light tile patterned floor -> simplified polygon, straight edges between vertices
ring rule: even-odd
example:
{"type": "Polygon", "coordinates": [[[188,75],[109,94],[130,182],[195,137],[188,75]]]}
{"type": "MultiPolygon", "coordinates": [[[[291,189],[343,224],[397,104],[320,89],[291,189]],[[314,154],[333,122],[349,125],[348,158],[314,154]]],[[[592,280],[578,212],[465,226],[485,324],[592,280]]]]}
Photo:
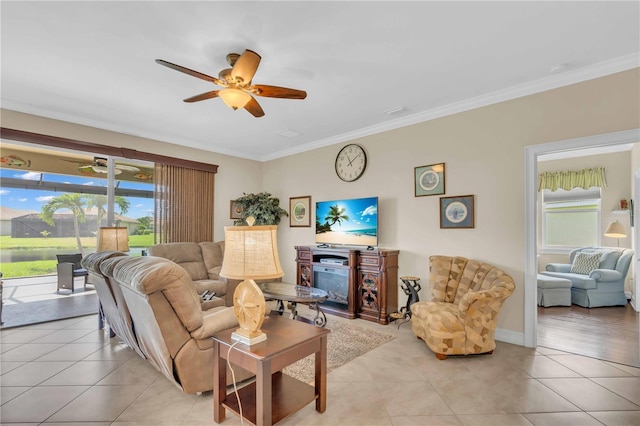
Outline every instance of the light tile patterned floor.
{"type": "MultiPolygon", "coordinates": [[[[329,373],[327,411],[323,414],[316,413],[312,404],[280,423],[284,425],[603,425],[640,425],[640,369],[541,348],[536,350],[500,343],[492,356],[451,357],[444,361],[438,361],[423,342],[415,338],[409,324],[381,326],[360,320],[352,320],[359,325],[374,328],[396,335],[396,339],[329,373]]],[[[0,420],[2,424],[72,423],[87,425],[213,425],[211,392],[200,395],[185,395],[152,367],[116,338],[110,340],[106,332],[97,330],[96,315],[0,331],[0,420]]],[[[225,425],[241,424],[238,417],[228,413],[225,425]]]]}

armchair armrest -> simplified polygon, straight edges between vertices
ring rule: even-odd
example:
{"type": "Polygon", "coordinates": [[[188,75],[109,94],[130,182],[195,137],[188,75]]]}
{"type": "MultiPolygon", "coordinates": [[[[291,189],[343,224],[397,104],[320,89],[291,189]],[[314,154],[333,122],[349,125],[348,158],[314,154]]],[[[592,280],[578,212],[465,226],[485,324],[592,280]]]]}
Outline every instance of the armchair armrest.
{"type": "Polygon", "coordinates": [[[622,279],[622,275],[619,271],[615,270],[603,269],[595,269],[590,273],[589,277],[596,281],[601,282],[618,281],[622,279]]]}
{"type": "Polygon", "coordinates": [[[571,271],[571,264],[550,263],[546,265],[545,269],[546,271],[555,272],[570,273],[571,271]]]}
{"type": "Polygon", "coordinates": [[[190,333],[192,337],[199,340],[211,337],[214,334],[220,331],[228,329],[238,325],[238,323],[234,313],[234,310],[231,306],[205,314],[203,317],[203,325],[190,333]]]}
{"type": "Polygon", "coordinates": [[[73,278],[74,270],[74,263],[64,262],[62,263],[58,263],[57,266],[57,273],[59,277],[72,278],[73,278]]]}

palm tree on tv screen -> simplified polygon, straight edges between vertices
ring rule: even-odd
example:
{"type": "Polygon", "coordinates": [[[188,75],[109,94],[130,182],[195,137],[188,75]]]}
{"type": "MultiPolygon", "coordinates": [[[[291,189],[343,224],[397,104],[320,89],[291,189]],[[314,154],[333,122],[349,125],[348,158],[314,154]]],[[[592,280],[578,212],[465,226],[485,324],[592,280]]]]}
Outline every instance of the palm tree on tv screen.
{"type": "Polygon", "coordinates": [[[349,216],[344,214],[346,208],[340,208],[337,204],[330,207],[326,217],[325,216],[325,221],[331,221],[330,225],[334,225],[336,223],[341,224],[342,220],[347,221],[349,220],[349,216]]]}

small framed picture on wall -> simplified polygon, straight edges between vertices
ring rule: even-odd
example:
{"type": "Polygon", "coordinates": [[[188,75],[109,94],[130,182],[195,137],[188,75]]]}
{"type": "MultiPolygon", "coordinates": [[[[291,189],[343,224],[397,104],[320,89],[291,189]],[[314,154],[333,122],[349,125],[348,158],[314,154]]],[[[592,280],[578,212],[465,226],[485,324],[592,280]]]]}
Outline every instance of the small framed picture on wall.
{"type": "Polygon", "coordinates": [[[231,200],[230,203],[230,219],[241,219],[244,210],[242,205],[237,202],[235,201],[237,200],[231,200]]]}
{"type": "Polygon", "coordinates": [[[474,195],[462,195],[464,196],[440,197],[440,228],[447,229],[452,228],[475,228],[474,218],[475,214],[474,209],[474,195]]]}
{"type": "Polygon", "coordinates": [[[298,197],[290,197],[290,209],[289,211],[290,227],[311,227],[311,217],[310,210],[311,200],[311,196],[302,196],[298,197]]]}
{"type": "Polygon", "coordinates": [[[445,162],[436,164],[414,167],[414,179],[415,197],[423,196],[440,195],[445,194],[445,162]]]}

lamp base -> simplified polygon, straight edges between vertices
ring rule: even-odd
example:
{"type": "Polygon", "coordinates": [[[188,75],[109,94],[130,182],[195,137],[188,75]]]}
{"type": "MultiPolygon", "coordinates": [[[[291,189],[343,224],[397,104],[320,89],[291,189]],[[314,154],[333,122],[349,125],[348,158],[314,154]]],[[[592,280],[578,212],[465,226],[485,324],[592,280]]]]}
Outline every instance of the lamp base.
{"type": "Polygon", "coordinates": [[[254,331],[250,331],[239,328],[231,334],[231,338],[233,341],[237,341],[246,345],[250,346],[267,340],[267,335],[260,330],[254,331]]]}

